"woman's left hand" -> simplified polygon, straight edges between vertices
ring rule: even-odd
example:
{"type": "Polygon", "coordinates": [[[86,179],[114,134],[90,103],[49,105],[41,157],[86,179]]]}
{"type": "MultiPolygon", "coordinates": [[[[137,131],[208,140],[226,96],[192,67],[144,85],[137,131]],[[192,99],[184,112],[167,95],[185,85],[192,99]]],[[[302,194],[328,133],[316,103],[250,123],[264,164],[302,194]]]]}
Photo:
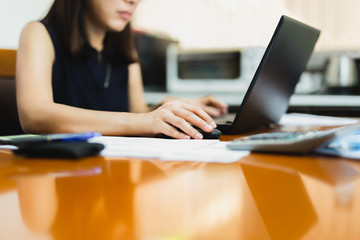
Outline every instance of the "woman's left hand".
{"type": "Polygon", "coordinates": [[[208,95],[209,96],[205,96],[198,99],[194,99],[184,100],[187,102],[196,105],[200,107],[207,113],[211,116],[213,117],[217,117],[222,115],[228,113],[228,105],[214,96],[208,95]]]}

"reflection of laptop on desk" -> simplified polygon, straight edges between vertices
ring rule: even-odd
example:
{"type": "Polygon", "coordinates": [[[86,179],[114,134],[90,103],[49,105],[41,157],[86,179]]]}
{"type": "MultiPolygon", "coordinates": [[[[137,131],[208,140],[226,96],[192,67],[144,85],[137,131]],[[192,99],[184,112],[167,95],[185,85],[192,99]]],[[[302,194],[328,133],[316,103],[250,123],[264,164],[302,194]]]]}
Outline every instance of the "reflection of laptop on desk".
{"type": "Polygon", "coordinates": [[[271,123],[277,123],[281,117],[287,110],[290,98],[294,91],[301,74],[305,69],[308,61],[313,51],[315,45],[320,34],[320,31],[286,16],[282,16],[252,80],[233,121],[225,123],[217,122],[218,128],[225,134],[235,134],[265,126],[271,123]]]}
{"type": "Polygon", "coordinates": [[[293,171],[289,168],[277,168],[276,165],[266,166],[261,166],[246,164],[241,164],[241,168],[255,204],[263,221],[265,227],[269,235],[269,239],[303,239],[311,229],[318,221],[318,217],[314,208],[312,201],[300,175],[295,171],[293,171]]]}

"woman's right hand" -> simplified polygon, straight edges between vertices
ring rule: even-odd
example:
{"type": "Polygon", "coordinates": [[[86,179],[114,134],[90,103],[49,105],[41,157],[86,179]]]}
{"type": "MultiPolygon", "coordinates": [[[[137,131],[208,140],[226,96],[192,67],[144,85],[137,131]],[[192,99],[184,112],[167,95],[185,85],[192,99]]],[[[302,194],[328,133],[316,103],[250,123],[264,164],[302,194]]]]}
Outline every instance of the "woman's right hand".
{"type": "Polygon", "coordinates": [[[192,138],[197,139],[202,139],[203,137],[199,132],[192,127],[193,124],[198,127],[207,132],[211,132],[216,126],[215,122],[212,119],[203,109],[197,106],[190,104],[184,102],[179,100],[173,100],[165,103],[155,110],[151,112],[145,114],[147,120],[148,126],[152,129],[148,129],[153,135],[164,134],[170,137],[180,139],[188,139],[192,138]],[[179,131],[180,128],[183,132],[179,131]]]}

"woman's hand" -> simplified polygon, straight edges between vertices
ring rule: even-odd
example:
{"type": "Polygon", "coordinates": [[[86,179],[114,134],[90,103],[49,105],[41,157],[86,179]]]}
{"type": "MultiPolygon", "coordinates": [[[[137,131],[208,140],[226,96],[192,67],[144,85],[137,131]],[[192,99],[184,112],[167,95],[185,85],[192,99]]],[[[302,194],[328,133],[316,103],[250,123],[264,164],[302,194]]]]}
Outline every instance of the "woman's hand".
{"type": "Polygon", "coordinates": [[[147,124],[153,129],[148,129],[155,135],[160,134],[164,134],[171,137],[179,139],[187,139],[192,138],[197,139],[201,139],[204,137],[190,125],[194,125],[198,127],[207,132],[211,132],[216,126],[215,122],[212,119],[201,107],[178,100],[173,100],[165,103],[155,110],[144,115],[148,118],[147,124]],[[181,128],[181,131],[177,130],[181,128]]]}
{"type": "Polygon", "coordinates": [[[209,95],[201,98],[197,99],[188,100],[188,102],[196,105],[200,107],[207,113],[211,116],[216,117],[218,117],[224,114],[228,113],[228,105],[217,98],[213,96],[209,95]]]}
{"type": "Polygon", "coordinates": [[[209,95],[200,98],[188,99],[177,99],[179,98],[169,97],[165,98],[162,102],[165,103],[169,101],[179,100],[199,107],[205,111],[208,114],[213,117],[218,117],[220,116],[228,113],[228,105],[214,96],[209,95]]]}

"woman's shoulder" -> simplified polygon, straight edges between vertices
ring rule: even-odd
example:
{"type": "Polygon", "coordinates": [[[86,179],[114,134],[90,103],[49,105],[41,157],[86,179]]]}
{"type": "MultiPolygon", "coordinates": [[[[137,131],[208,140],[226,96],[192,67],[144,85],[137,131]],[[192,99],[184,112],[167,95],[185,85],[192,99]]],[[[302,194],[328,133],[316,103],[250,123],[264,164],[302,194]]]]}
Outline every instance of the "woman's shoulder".
{"type": "Polygon", "coordinates": [[[50,52],[54,53],[54,50],[51,38],[45,26],[40,22],[31,22],[27,24],[26,24],[22,30],[21,33],[19,43],[19,50],[32,49],[35,51],[39,51],[42,49],[46,51],[46,52],[50,52]]]}
{"type": "Polygon", "coordinates": [[[25,25],[22,30],[22,33],[35,34],[43,34],[47,33],[47,30],[45,26],[42,22],[38,21],[32,21],[34,22],[30,22],[25,25]]]}
{"type": "Polygon", "coordinates": [[[20,39],[24,39],[23,38],[30,40],[32,39],[36,40],[40,40],[41,42],[47,39],[49,39],[49,34],[46,28],[42,23],[38,21],[33,21],[35,22],[30,22],[25,25],[22,30],[21,33],[20,39]]]}

